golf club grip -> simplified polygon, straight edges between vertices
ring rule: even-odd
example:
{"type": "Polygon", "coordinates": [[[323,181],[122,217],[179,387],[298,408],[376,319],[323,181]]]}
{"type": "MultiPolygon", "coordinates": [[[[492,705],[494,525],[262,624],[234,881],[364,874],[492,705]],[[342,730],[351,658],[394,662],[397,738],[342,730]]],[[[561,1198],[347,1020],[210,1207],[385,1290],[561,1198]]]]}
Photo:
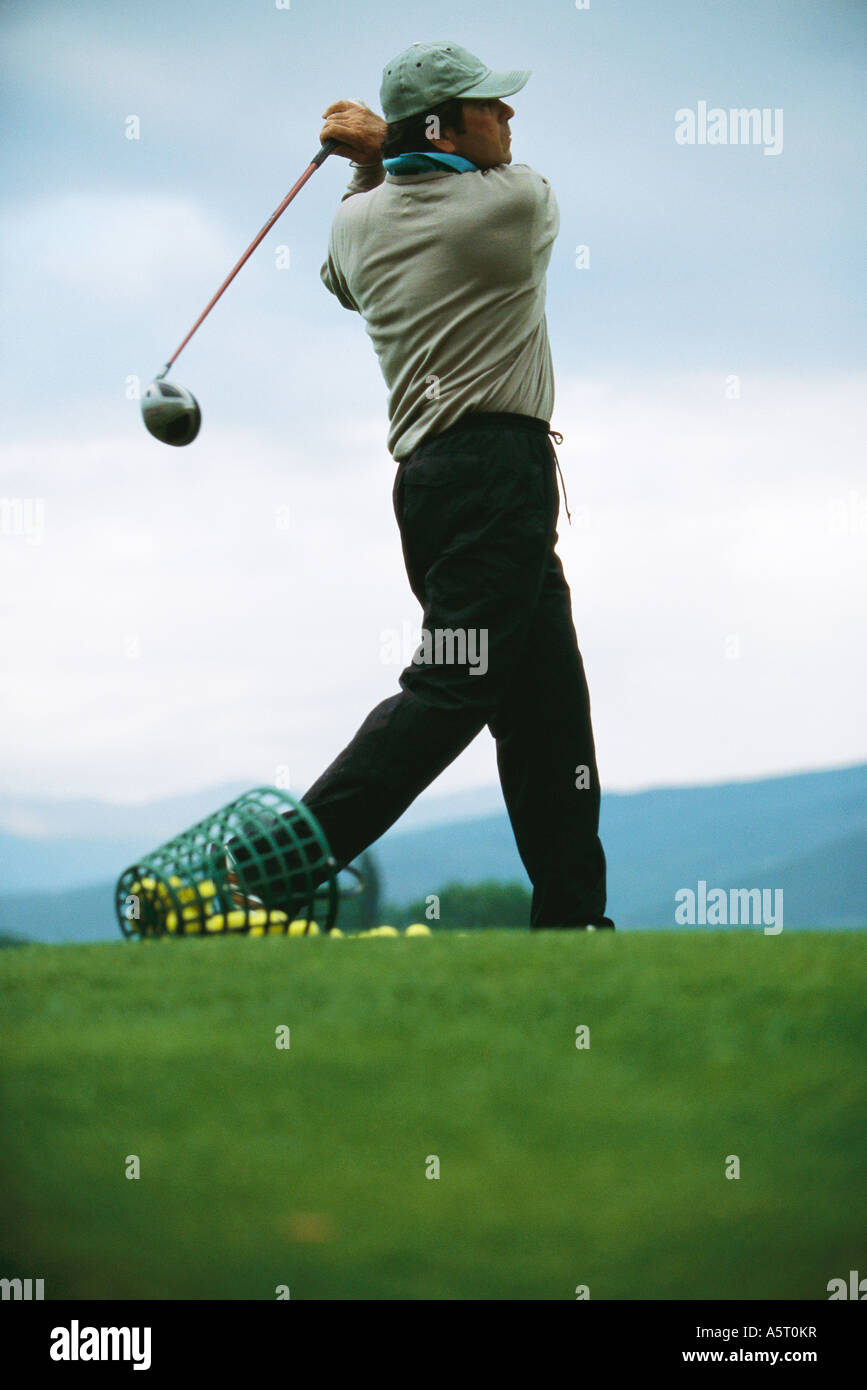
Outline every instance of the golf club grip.
{"type": "Polygon", "coordinates": [[[327,139],[300,177],[242,256],[208,304],[179,346],[168,360],[162,375],[170,368],[229,285],[263,239],[271,229],[304,184],[339,143],[336,139],[327,139]]]}
{"type": "Polygon", "coordinates": [[[330,137],[323,144],[312,162],[317,167],[321,165],[328,156],[338,145],[339,141],[330,137]]]}

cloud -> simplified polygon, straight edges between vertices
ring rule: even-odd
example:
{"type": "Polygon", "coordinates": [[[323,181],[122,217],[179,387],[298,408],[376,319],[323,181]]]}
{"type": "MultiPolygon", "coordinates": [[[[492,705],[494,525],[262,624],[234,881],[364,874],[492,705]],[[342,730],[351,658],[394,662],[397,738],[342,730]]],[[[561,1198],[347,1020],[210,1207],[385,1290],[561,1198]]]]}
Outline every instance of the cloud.
{"type": "MultiPolygon", "coordinates": [[[[102,116],[111,111],[119,125],[130,112],[152,118],[166,131],[192,125],[213,130],[215,96],[214,73],[226,69],[226,31],[217,24],[195,24],[195,55],[191,62],[192,17],[160,4],[150,7],[148,24],[137,23],[132,34],[127,21],[119,16],[50,7],[50,15],[29,17],[7,27],[4,36],[4,60],[7,73],[25,93],[50,94],[80,119],[86,112],[102,116]]],[[[248,30],[232,34],[236,49],[256,46],[256,35],[248,30]]]]}
{"type": "Polygon", "coordinates": [[[237,256],[235,245],[215,223],[213,217],[190,198],[145,194],[81,192],[24,201],[0,213],[0,243],[9,283],[22,298],[36,293],[41,301],[67,295],[85,317],[97,306],[144,302],[158,289],[166,298],[189,285],[192,276],[218,284],[237,256]]]}
{"type": "MultiPolygon", "coordinates": [[[[391,506],[392,464],[381,447],[382,419],[373,415],[358,419],[353,469],[328,470],[334,442],[331,428],[300,446],[251,431],[202,436],[187,452],[162,449],[145,434],[67,443],[34,441],[11,449],[8,475],[45,498],[44,540],[36,546],[13,534],[0,537],[3,592],[17,596],[0,618],[7,673],[3,688],[8,782],[20,792],[109,795],[120,778],[127,795],[155,795],[240,777],[269,781],[287,764],[296,789],[310,784],[376,702],[395,691],[398,671],[383,660],[381,632],[421,620],[406,580],[391,506]]],[[[686,372],[679,380],[563,382],[555,415],[574,526],[561,513],[560,544],[588,673],[605,784],[620,787],[749,775],[858,759],[863,753],[854,696],[865,675],[857,631],[864,506],[857,479],[857,440],[864,427],[863,382],[756,378],[739,401],[720,401],[718,378],[686,372]]],[[[438,785],[441,792],[495,779],[491,741],[484,735],[438,785]]]]}

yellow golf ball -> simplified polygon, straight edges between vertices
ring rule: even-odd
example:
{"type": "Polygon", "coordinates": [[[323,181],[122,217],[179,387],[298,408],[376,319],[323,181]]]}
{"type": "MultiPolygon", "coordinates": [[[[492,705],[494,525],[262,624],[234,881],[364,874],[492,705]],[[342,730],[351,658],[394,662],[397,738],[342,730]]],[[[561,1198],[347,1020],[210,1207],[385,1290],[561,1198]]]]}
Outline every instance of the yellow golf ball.
{"type": "Polygon", "coordinates": [[[319,934],[319,927],[317,923],[311,920],[308,925],[306,919],[296,919],[289,923],[289,936],[311,935],[315,935],[319,934]]]}

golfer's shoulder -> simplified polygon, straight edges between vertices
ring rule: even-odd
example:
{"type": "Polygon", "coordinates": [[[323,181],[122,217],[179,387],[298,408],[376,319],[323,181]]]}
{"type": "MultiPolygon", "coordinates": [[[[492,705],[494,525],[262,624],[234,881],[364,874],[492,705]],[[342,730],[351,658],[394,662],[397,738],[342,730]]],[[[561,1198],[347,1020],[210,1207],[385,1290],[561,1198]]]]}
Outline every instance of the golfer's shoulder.
{"type": "Polygon", "coordinates": [[[551,190],[550,180],[527,164],[514,163],[506,165],[498,165],[481,172],[483,177],[493,185],[507,190],[535,192],[539,196],[544,196],[546,190],[551,190]]]}
{"type": "Polygon", "coordinates": [[[343,200],[335,210],[331,225],[329,239],[330,245],[338,256],[347,255],[349,247],[358,247],[368,236],[378,234],[377,230],[383,222],[383,217],[375,212],[374,205],[378,200],[382,184],[368,191],[355,193],[343,200]]]}
{"type": "Polygon", "coordinates": [[[497,165],[471,177],[480,181],[473,186],[477,194],[476,205],[482,216],[496,218],[501,226],[513,225],[517,228],[525,228],[529,219],[536,223],[555,224],[559,216],[555,195],[548,179],[527,164],[497,165]]]}
{"type": "Polygon", "coordinates": [[[387,188],[384,183],[379,183],[371,188],[352,191],[338,204],[333,217],[333,226],[349,226],[355,223],[369,218],[375,214],[387,188]]]}
{"type": "Polygon", "coordinates": [[[556,200],[549,179],[527,164],[510,164],[495,166],[479,173],[482,185],[476,185],[484,190],[485,198],[502,205],[504,209],[513,209],[518,216],[533,210],[556,207],[556,200]]]}

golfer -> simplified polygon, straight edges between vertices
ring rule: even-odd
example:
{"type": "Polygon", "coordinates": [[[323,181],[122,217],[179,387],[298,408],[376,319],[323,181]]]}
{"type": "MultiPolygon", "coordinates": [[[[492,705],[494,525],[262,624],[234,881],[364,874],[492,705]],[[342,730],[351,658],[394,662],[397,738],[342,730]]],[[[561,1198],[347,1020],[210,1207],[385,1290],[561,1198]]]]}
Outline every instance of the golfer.
{"type": "Polygon", "coordinates": [[[545,275],[560,222],[551,184],[528,165],[512,164],[508,97],[525,86],[529,71],[494,72],[458,44],[416,43],[385,66],[380,97],[385,120],[357,102],[337,101],[327,108],[320,138],[341,141],[335,152],[353,161],[354,173],[333,222],[321,279],[342,306],[362,315],[390,394],[388,447],[397,465],[393,499],[409,581],[423,609],[422,644],[400,678],[400,692],[375,707],[349,744],[302,798],[321,825],[337,862],[344,866],[384,833],[422,791],[487,726],[495,740],[500,781],[517,846],[533,887],[532,928],[614,927],[606,916],[606,861],[598,833],[600,794],[587,683],[572,621],[570,595],[556,550],[559,498],[550,418],[555,394],[545,315],[545,275]]]}

